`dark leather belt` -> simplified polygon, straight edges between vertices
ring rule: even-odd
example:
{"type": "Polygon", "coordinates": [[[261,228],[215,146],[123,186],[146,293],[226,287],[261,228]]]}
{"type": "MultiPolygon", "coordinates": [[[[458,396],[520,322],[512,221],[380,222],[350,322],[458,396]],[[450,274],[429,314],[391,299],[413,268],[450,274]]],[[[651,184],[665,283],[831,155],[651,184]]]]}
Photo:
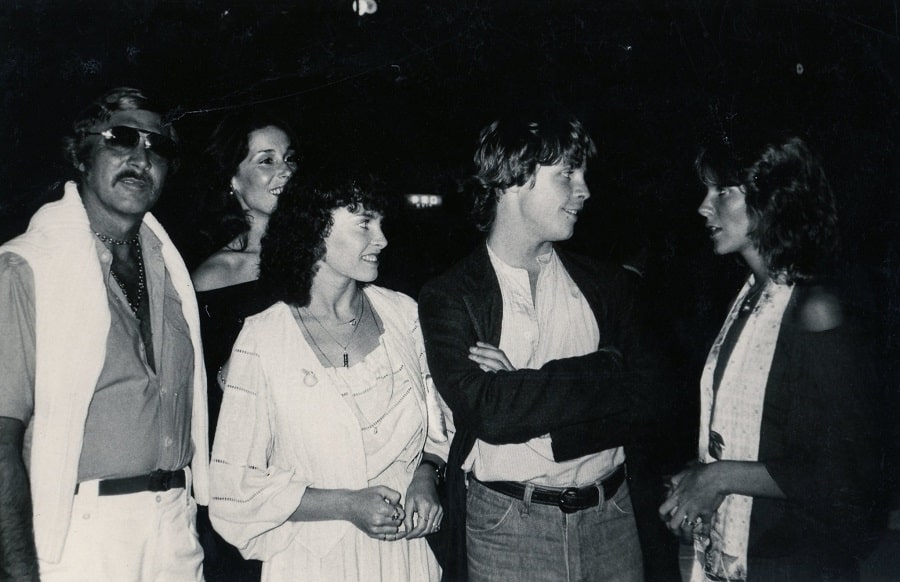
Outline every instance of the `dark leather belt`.
{"type": "MultiPolygon", "coordinates": [[[[598,484],[579,488],[573,487],[562,489],[553,488],[535,487],[531,495],[531,501],[538,504],[558,506],[563,513],[571,513],[598,506],[600,500],[598,484]]],[[[508,481],[491,481],[485,482],[475,479],[487,488],[502,494],[521,500],[525,498],[526,485],[521,483],[508,481]]],[[[625,468],[621,464],[612,474],[602,481],[599,485],[603,490],[604,499],[609,499],[613,497],[621,486],[625,479],[625,468]]]]}
{"type": "MultiPolygon", "coordinates": [[[[101,480],[98,485],[98,495],[103,496],[129,494],[141,492],[159,492],[177,488],[184,488],[186,484],[184,469],[176,471],[168,471],[158,470],[146,475],[131,477],[101,480]]],[[[79,487],[77,483],[75,491],[78,494],[79,487]]]]}

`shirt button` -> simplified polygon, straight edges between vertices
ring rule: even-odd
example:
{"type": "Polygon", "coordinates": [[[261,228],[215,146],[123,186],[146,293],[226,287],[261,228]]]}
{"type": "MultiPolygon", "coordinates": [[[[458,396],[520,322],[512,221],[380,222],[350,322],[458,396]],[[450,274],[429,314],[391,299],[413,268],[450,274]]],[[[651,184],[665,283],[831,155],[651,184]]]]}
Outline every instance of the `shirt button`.
{"type": "Polygon", "coordinates": [[[162,496],[161,495],[157,495],[155,499],[158,503],[161,502],[162,498],[162,496]]]}
{"type": "Polygon", "coordinates": [[[90,513],[84,513],[82,517],[84,520],[88,520],[90,517],[90,513]]]}
{"type": "Polygon", "coordinates": [[[162,395],[166,395],[168,392],[169,391],[165,388],[161,388],[160,392],[162,395]]]}
{"type": "Polygon", "coordinates": [[[164,444],[166,447],[170,447],[172,445],[173,441],[173,439],[172,438],[167,436],[164,440],[164,444]]]}
{"type": "Polygon", "coordinates": [[[105,263],[107,263],[111,261],[111,253],[108,251],[103,251],[100,256],[101,261],[105,263]]]}

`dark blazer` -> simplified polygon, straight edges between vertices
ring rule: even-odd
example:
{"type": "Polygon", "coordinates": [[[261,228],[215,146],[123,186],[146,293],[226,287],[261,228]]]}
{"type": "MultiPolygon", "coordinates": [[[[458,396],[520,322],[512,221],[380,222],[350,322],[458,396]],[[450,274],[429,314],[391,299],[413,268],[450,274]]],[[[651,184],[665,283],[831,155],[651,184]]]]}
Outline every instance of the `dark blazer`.
{"type": "MultiPolygon", "coordinates": [[[[449,505],[446,528],[449,537],[445,560],[445,580],[464,580],[466,575],[465,534],[465,486],[461,466],[477,438],[492,444],[520,443],[550,433],[555,461],[565,461],[618,446],[625,446],[630,466],[631,445],[645,441],[669,408],[652,351],[641,336],[634,312],[632,285],[623,269],[557,250],[562,263],[587,300],[599,325],[600,341],[596,352],[552,361],[537,370],[523,369],[510,372],[485,373],[467,357],[469,347],[480,341],[499,346],[502,320],[502,295],[485,245],[481,245],[474,253],[423,287],[419,297],[419,309],[429,366],[437,388],[452,410],[457,431],[448,459],[447,490],[449,505]]],[[[635,508],[639,529],[659,528],[657,514],[635,508]]],[[[629,488],[640,488],[642,483],[634,483],[629,475],[629,488]]]]}

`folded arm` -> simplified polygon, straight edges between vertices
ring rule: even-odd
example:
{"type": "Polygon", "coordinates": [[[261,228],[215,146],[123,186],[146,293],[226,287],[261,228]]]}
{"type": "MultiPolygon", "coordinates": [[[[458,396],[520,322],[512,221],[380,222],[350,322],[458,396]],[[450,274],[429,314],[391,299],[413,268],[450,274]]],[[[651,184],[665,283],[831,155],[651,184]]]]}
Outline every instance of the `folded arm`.
{"type": "Polygon", "coordinates": [[[491,342],[495,338],[480,337],[462,297],[430,285],[423,290],[419,300],[420,317],[426,344],[429,365],[437,388],[452,410],[457,424],[464,425],[483,441],[495,444],[523,442],[569,425],[591,421],[599,417],[618,414],[627,408],[627,395],[623,394],[619,385],[623,372],[622,358],[617,349],[607,348],[582,356],[554,360],[537,369],[483,371],[477,362],[469,358],[470,348],[480,341],[491,342]]]}

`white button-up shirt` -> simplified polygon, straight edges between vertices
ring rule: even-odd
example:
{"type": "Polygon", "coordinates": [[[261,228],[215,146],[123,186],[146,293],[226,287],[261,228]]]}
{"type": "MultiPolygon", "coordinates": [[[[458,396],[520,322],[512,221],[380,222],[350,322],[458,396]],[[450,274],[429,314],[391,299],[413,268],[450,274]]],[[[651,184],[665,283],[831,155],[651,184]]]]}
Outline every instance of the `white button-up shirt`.
{"type": "MultiPolygon", "coordinates": [[[[538,369],[549,361],[588,354],[597,349],[600,333],[595,317],[587,301],[564,267],[554,250],[537,258],[540,269],[533,298],[527,270],[510,266],[501,260],[488,246],[488,254],[498,278],[503,302],[501,337],[499,347],[516,369],[538,369]]],[[[481,481],[514,481],[554,487],[585,486],[600,480],[625,461],[623,449],[619,447],[564,462],[554,462],[550,435],[545,435],[520,444],[493,445],[477,440],[463,468],[472,471],[481,481]]]]}

